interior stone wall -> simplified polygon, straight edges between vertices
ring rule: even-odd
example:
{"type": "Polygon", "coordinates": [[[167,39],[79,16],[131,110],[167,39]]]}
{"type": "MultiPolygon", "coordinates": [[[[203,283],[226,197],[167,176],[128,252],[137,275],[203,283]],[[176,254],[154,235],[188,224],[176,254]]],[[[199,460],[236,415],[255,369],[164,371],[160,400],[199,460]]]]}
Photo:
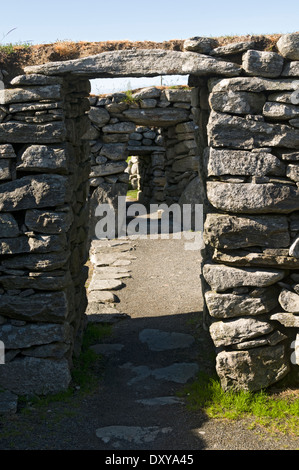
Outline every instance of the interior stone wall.
{"type": "Polygon", "coordinates": [[[40,394],[56,392],[68,387],[71,377],[72,358],[80,349],[80,339],[85,323],[86,294],[84,286],[87,275],[85,265],[88,255],[87,237],[88,215],[87,211],[90,168],[89,146],[80,139],[89,127],[88,117],[90,84],[88,80],[68,79],[33,75],[16,77],[12,82],[10,89],[5,89],[1,96],[0,155],[1,174],[0,195],[0,249],[1,255],[0,274],[0,336],[5,346],[5,365],[0,366],[0,388],[9,390],[18,394],[40,394]]]}
{"type": "Polygon", "coordinates": [[[128,188],[129,176],[127,169],[127,156],[140,156],[140,164],[143,168],[143,190],[139,195],[140,202],[147,205],[165,202],[170,205],[177,202],[188,184],[198,173],[199,157],[194,136],[194,125],[191,110],[191,101],[192,89],[188,87],[175,87],[171,88],[157,87],[148,87],[134,92],[118,93],[90,97],[91,108],[89,114],[91,122],[90,128],[84,137],[90,144],[91,152],[91,172],[90,176],[91,196],[91,207],[90,218],[93,222],[90,232],[91,239],[95,235],[94,230],[98,219],[94,215],[96,206],[107,198],[115,207],[118,195],[125,196],[128,188]]]}
{"type": "MultiPolygon", "coordinates": [[[[84,322],[86,272],[84,266],[88,253],[88,197],[90,177],[104,177],[91,174],[89,145],[82,138],[89,129],[89,78],[116,76],[152,76],[162,74],[189,74],[192,108],[179,110],[188,118],[164,125],[183,137],[179,144],[169,129],[166,157],[173,180],[169,184],[180,185],[175,175],[180,155],[197,157],[198,175],[190,183],[204,203],[205,219],[202,271],[202,285],[205,301],[205,321],[216,348],[216,369],[224,389],[259,390],[287,378],[298,379],[299,250],[299,202],[298,191],[299,132],[298,118],[299,34],[282,36],[273,52],[255,49],[255,44],[249,41],[216,48],[211,38],[192,38],[185,42],[185,51],[119,51],[73,61],[51,63],[26,69],[27,75],[16,77],[1,95],[0,152],[1,175],[0,194],[0,247],[1,253],[0,338],[5,344],[6,365],[0,365],[0,387],[21,394],[54,392],[66,388],[70,382],[72,358],[76,352],[84,322]],[[196,152],[189,143],[190,110],[194,124],[196,152]]],[[[148,125],[139,118],[151,114],[152,110],[139,107],[122,111],[133,124],[148,125]]],[[[113,132],[106,132],[111,136],[122,121],[113,121],[113,132]]]]}
{"type": "MultiPolygon", "coordinates": [[[[205,213],[202,284],[205,301],[205,323],[210,332],[216,351],[216,370],[224,389],[244,389],[253,391],[265,388],[283,379],[288,383],[298,383],[299,346],[298,323],[299,304],[298,271],[299,266],[298,237],[299,198],[298,187],[299,135],[298,62],[287,56],[281,44],[281,53],[250,50],[238,55],[243,69],[243,76],[230,78],[210,77],[198,90],[198,109],[207,109],[207,114],[198,115],[194,109],[198,147],[202,157],[200,161],[200,181],[204,188],[205,213]]],[[[192,75],[188,82],[194,86],[198,83],[198,77],[192,75]]]]}

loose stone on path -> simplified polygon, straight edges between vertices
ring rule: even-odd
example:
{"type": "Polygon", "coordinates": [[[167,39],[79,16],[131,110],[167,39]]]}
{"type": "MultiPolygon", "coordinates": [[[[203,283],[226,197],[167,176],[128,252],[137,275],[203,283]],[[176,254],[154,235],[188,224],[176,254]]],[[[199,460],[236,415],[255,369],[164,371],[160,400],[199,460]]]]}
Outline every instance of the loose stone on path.
{"type": "Polygon", "coordinates": [[[139,337],[140,341],[147,344],[150,350],[155,351],[162,351],[170,349],[185,348],[190,347],[194,342],[194,337],[188,334],[185,334],[173,332],[166,332],[156,329],[146,329],[140,332],[139,337]]]}
{"type": "Polygon", "coordinates": [[[122,281],[114,279],[99,279],[98,280],[96,276],[95,277],[91,282],[89,288],[90,291],[99,290],[105,290],[103,291],[110,290],[119,289],[123,287],[124,285],[122,281]]]}
{"type": "Polygon", "coordinates": [[[166,397],[157,397],[137,400],[136,402],[142,404],[146,406],[160,406],[176,404],[182,404],[183,400],[177,397],[173,396],[170,396],[166,397]]]}
{"type": "Polygon", "coordinates": [[[94,291],[90,291],[88,295],[89,304],[90,303],[114,303],[118,301],[118,300],[117,296],[113,293],[109,291],[100,290],[96,290],[94,291]]]}
{"type": "Polygon", "coordinates": [[[97,437],[101,439],[105,444],[111,443],[113,447],[118,448],[120,444],[119,440],[120,441],[125,441],[130,444],[140,445],[141,444],[146,444],[152,442],[161,434],[169,434],[173,429],[169,427],[161,428],[157,426],[146,427],[130,426],[109,426],[107,427],[97,429],[96,433],[97,437]]]}
{"type": "Polygon", "coordinates": [[[153,377],[157,380],[167,381],[184,384],[189,380],[194,377],[199,370],[198,364],[194,363],[176,363],[163,368],[151,369],[147,366],[133,366],[130,362],[119,367],[121,368],[130,370],[137,376],[128,381],[128,385],[132,385],[145,379],[149,377],[153,377]]]}
{"type": "Polygon", "coordinates": [[[111,266],[111,267],[100,268],[96,268],[94,272],[95,272],[96,278],[100,280],[117,279],[119,279],[131,277],[131,275],[128,269],[120,267],[115,267],[111,266]]]}

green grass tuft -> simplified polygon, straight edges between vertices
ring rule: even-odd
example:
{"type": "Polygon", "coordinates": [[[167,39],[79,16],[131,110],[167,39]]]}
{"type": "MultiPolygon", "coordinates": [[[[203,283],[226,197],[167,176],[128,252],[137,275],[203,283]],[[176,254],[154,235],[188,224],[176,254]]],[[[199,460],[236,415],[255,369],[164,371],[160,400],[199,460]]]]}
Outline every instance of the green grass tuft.
{"type": "Polygon", "coordinates": [[[28,49],[32,46],[31,43],[27,42],[22,42],[18,43],[9,43],[2,45],[0,43],[0,52],[4,53],[5,55],[9,55],[15,52],[16,52],[16,48],[21,48],[28,49]]]}
{"type": "Polygon", "coordinates": [[[210,418],[234,420],[246,418],[251,418],[252,422],[251,426],[261,425],[271,432],[279,432],[291,434],[299,437],[299,403],[298,390],[290,391],[287,393],[276,394],[263,390],[258,392],[240,391],[225,391],[222,389],[218,378],[213,378],[209,377],[204,374],[199,374],[196,380],[185,388],[183,394],[186,395],[189,409],[194,410],[203,410],[210,418]]]}
{"type": "Polygon", "coordinates": [[[139,98],[135,98],[133,95],[133,94],[132,90],[127,90],[125,93],[126,97],[122,100],[126,103],[130,105],[131,104],[139,104],[142,100],[139,98]]]}

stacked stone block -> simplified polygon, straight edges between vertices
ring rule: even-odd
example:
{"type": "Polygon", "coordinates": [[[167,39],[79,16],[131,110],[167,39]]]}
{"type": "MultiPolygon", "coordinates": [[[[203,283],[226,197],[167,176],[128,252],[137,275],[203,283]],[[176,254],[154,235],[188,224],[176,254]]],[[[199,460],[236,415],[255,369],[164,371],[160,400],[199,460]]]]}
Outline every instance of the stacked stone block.
{"type": "Polygon", "coordinates": [[[299,254],[297,249],[299,242],[299,192],[298,187],[299,135],[297,118],[299,110],[298,89],[298,62],[286,60],[286,54],[252,50],[243,53],[242,66],[244,72],[242,77],[223,79],[211,78],[208,83],[210,93],[209,100],[211,111],[207,128],[208,146],[204,153],[201,170],[206,180],[206,192],[208,201],[204,235],[206,245],[203,272],[206,308],[209,314],[209,329],[217,351],[216,369],[224,389],[239,389],[256,390],[267,387],[281,380],[291,371],[298,381],[298,346],[299,306],[298,283],[299,254]]]}
{"type": "Polygon", "coordinates": [[[82,269],[88,254],[86,240],[88,221],[86,210],[90,164],[88,148],[80,139],[89,127],[86,113],[89,109],[88,97],[91,87],[87,80],[65,80],[60,77],[30,76],[17,76],[11,83],[11,88],[1,91],[0,158],[0,255],[0,337],[5,346],[5,364],[0,367],[0,388],[23,394],[55,392],[67,388],[71,378],[72,358],[78,347],[78,341],[83,325],[86,297],[84,286],[86,274],[82,269]]]}
{"type": "MultiPolygon", "coordinates": [[[[91,171],[90,180],[91,188],[96,188],[104,184],[116,185],[118,195],[120,188],[120,183],[128,183],[128,173],[126,169],[126,160],[128,156],[138,156],[142,173],[142,199],[143,203],[176,202],[191,179],[197,175],[198,161],[191,110],[191,89],[184,87],[168,88],[151,87],[130,93],[119,93],[90,97],[91,109],[89,115],[91,122],[91,126],[84,138],[90,142],[91,148],[91,171]]],[[[126,195],[126,186],[121,185],[122,195],[126,195]]]]}
{"type": "MultiPolygon", "coordinates": [[[[87,257],[88,179],[101,178],[92,187],[102,191],[102,202],[114,197],[116,184],[127,185],[128,176],[124,174],[128,149],[141,147],[127,145],[136,142],[136,126],[163,128],[164,166],[166,183],[163,190],[168,203],[176,201],[197,163],[199,175],[188,184],[189,195],[198,190],[205,209],[203,264],[203,288],[209,329],[217,351],[216,369],[224,389],[258,390],[269,386],[292,374],[298,379],[299,220],[298,173],[299,126],[298,121],[299,34],[281,36],[273,52],[261,50],[261,44],[245,41],[220,47],[212,38],[192,38],[185,42],[185,51],[141,50],[107,52],[92,57],[25,68],[28,75],[15,78],[1,97],[0,120],[0,247],[1,251],[0,338],[6,345],[6,365],[0,367],[0,387],[20,394],[53,392],[68,387],[72,360],[84,322],[85,294],[84,283],[86,276],[83,267],[87,257]],[[167,90],[156,88],[140,92],[128,101],[122,96],[92,98],[92,129],[87,115],[90,78],[155,76],[168,74],[189,74],[189,85],[193,90],[167,90]],[[191,133],[195,133],[195,147],[191,133]]],[[[150,155],[155,159],[154,150],[161,152],[161,141],[155,150],[150,144],[150,155]]]]}
{"type": "Polygon", "coordinates": [[[188,121],[168,129],[167,136],[167,144],[166,157],[167,159],[165,173],[167,183],[165,189],[166,197],[166,201],[169,205],[174,202],[178,202],[183,192],[191,180],[195,178],[198,174],[198,170],[199,160],[197,147],[194,136],[194,132],[195,126],[193,121],[188,121]]]}

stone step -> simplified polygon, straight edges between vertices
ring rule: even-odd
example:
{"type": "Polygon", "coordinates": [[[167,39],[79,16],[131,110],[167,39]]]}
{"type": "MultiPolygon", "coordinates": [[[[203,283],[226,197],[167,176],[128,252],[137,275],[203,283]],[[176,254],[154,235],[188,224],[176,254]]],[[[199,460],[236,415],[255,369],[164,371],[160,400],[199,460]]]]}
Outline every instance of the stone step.
{"type": "Polygon", "coordinates": [[[168,332],[162,331],[158,329],[143,329],[139,335],[139,339],[142,343],[146,343],[148,347],[151,351],[163,351],[171,349],[186,348],[190,347],[194,342],[194,338],[192,335],[174,332],[168,332]]]}
{"type": "Polygon", "coordinates": [[[101,280],[118,279],[131,277],[131,275],[128,269],[127,268],[119,267],[97,267],[94,269],[94,273],[93,275],[96,280],[101,280]]]}
{"type": "Polygon", "coordinates": [[[113,344],[107,343],[109,344],[97,344],[90,347],[91,351],[92,350],[97,354],[107,356],[113,355],[121,351],[124,347],[124,345],[120,344],[113,344]]]}
{"type": "Polygon", "coordinates": [[[132,260],[137,258],[135,257],[129,253],[106,253],[104,254],[98,253],[96,254],[91,254],[90,259],[91,263],[95,266],[108,266],[120,260],[132,260]]]}
{"type": "Polygon", "coordinates": [[[119,314],[120,312],[115,308],[109,305],[101,303],[91,302],[93,303],[88,304],[86,311],[86,315],[101,314],[119,314]]]}
{"type": "Polygon", "coordinates": [[[180,404],[184,403],[183,399],[181,399],[175,396],[166,396],[164,397],[160,397],[148,398],[137,400],[136,401],[137,403],[142,404],[146,406],[162,406],[167,405],[180,404]]]}
{"type": "Polygon", "coordinates": [[[88,302],[89,304],[94,303],[114,303],[119,302],[118,298],[114,293],[110,291],[98,290],[94,290],[88,293],[88,302]]]}
{"type": "Polygon", "coordinates": [[[116,290],[121,288],[125,286],[124,285],[122,281],[114,279],[106,279],[102,280],[97,278],[95,275],[92,279],[88,289],[89,292],[94,291],[103,291],[116,290]]]}
{"type": "Polygon", "coordinates": [[[118,267],[127,266],[131,265],[131,261],[129,259],[125,260],[127,259],[120,259],[118,260],[117,260],[110,265],[114,267],[118,267]]]}
{"type": "Polygon", "coordinates": [[[118,367],[122,369],[131,371],[135,376],[126,383],[129,385],[133,385],[150,377],[159,380],[173,382],[182,384],[186,383],[198,373],[199,369],[197,363],[175,363],[169,366],[155,369],[151,369],[147,366],[143,365],[139,366],[135,366],[130,362],[118,367]]]}

